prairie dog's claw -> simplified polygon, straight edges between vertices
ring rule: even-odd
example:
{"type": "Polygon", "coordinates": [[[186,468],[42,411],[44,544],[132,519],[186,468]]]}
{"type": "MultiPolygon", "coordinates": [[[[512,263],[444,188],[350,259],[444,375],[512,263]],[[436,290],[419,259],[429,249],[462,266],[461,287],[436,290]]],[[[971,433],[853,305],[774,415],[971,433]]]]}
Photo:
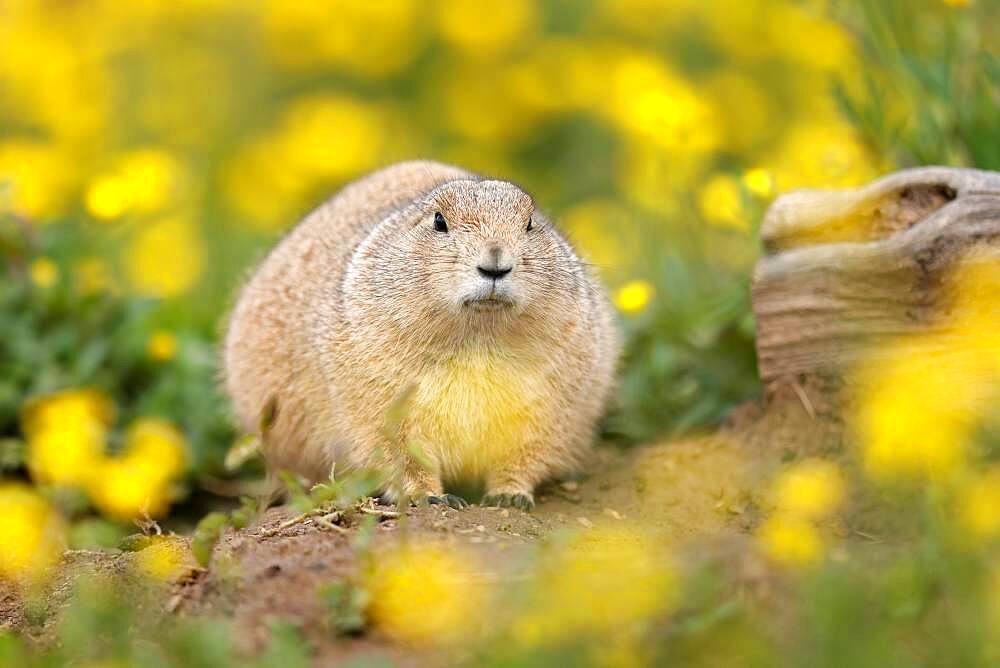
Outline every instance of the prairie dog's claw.
{"type": "Polygon", "coordinates": [[[464,509],[468,507],[469,503],[461,497],[451,494],[445,494],[441,495],[431,495],[427,497],[427,503],[431,505],[445,505],[455,509],[464,509]]]}
{"type": "Polygon", "coordinates": [[[528,511],[532,510],[535,504],[531,495],[523,493],[499,493],[497,494],[487,494],[481,501],[481,506],[510,507],[517,508],[528,511]]]}

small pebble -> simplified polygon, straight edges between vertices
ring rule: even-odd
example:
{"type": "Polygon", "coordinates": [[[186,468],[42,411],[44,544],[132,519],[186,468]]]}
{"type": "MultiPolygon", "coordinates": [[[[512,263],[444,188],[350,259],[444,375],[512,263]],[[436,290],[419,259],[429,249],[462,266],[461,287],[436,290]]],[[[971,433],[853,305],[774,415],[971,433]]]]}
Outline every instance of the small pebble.
{"type": "Polygon", "coordinates": [[[560,487],[566,491],[570,491],[570,492],[578,490],[579,486],[578,482],[571,480],[560,483],[560,487]]]}
{"type": "Polygon", "coordinates": [[[579,523],[585,527],[590,528],[594,526],[593,522],[587,518],[582,516],[576,518],[578,523],[579,523]]]}
{"type": "Polygon", "coordinates": [[[617,520],[621,520],[623,519],[622,515],[618,512],[610,508],[604,508],[603,513],[617,520]]]}

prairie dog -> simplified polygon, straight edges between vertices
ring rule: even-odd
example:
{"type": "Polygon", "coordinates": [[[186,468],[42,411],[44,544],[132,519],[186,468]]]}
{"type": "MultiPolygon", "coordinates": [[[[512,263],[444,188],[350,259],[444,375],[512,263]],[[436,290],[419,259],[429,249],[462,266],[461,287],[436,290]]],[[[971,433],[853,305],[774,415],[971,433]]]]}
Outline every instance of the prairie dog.
{"type": "Polygon", "coordinates": [[[288,470],[316,482],[327,479],[332,468],[372,467],[387,473],[385,492],[464,508],[465,500],[444,493],[442,480],[474,477],[486,483],[485,504],[531,508],[536,484],[572,470],[587,450],[611,390],[620,344],[612,310],[602,288],[561,233],[536,208],[531,197],[515,185],[435,162],[415,161],[393,165],[355,181],[310,214],[272,250],[242,290],[230,320],[224,346],[225,381],[237,415],[248,431],[257,431],[262,413],[273,403],[277,410],[265,440],[264,455],[270,470],[288,470]],[[390,411],[401,415],[394,430],[386,427],[390,411]]]}

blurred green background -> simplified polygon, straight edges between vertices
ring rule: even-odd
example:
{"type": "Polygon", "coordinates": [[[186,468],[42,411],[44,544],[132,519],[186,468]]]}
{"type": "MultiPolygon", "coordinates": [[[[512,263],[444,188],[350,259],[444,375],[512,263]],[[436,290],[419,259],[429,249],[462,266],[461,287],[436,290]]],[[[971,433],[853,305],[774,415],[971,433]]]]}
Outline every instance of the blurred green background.
{"type": "MultiPolygon", "coordinates": [[[[567,0],[429,1],[196,0],[116,2],[97,0],[7,0],[0,7],[0,287],[0,464],[13,476],[52,481],[43,462],[33,465],[24,427],[25,405],[67,389],[93,389],[116,405],[87,461],[130,450],[122,428],[143,417],[164,417],[181,431],[190,481],[223,476],[222,457],[236,437],[217,387],[216,341],[234,291],[247,271],[281,233],[347,181],[393,161],[421,156],[446,161],[524,184],[599,268],[619,308],[628,340],[619,395],[605,435],[626,445],[707,427],[757,391],[747,279],[758,252],[755,228],[772,197],[795,187],[856,185],[896,167],[932,162],[997,168],[997,2],[927,1],[920,2],[567,0]]],[[[62,451],[84,448],[79,433],[62,435],[62,451]]]]}

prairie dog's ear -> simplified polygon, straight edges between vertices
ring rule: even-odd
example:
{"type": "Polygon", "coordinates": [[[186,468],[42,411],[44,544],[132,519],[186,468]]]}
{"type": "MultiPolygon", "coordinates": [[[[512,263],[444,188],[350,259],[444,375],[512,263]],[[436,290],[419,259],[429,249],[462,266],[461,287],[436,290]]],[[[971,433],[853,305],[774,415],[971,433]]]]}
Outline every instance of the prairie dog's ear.
{"type": "Polygon", "coordinates": [[[782,196],[770,207],[760,232],[767,252],[756,267],[751,288],[756,319],[759,374],[765,380],[796,374],[823,371],[838,374],[880,340],[927,328],[941,308],[941,285],[959,262],[1000,261],[1000,174],[977,170],[934,167],[900,171],[858,189],[838,191],[804,190],[782,196]]]}

